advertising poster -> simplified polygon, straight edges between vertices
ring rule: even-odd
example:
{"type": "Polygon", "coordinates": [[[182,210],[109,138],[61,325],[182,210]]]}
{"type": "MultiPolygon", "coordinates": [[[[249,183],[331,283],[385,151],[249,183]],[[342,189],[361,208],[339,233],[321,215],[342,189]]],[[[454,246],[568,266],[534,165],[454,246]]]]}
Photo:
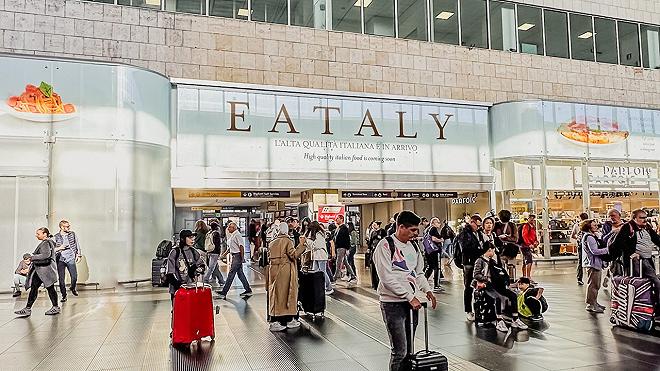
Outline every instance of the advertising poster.
{"type": "Polygon", "coordinates": [[[341,205],[319,205],[317,218],[318,222],[323,223],[328,223],[331,221],[335,221],[337,217],[341,215],[345,215],[345,206],[341,205]]]}

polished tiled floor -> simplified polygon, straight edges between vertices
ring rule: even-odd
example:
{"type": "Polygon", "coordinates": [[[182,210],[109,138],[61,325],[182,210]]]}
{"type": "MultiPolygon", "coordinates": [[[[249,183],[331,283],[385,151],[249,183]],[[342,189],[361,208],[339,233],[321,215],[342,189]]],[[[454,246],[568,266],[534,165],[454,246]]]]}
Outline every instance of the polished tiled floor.
{"type": "MultiPolygon", "coordinates": [[[[337,292],[328,299],[325,320],[304,320],[302,328],[274,334],[269,332],[265,317],[265,295],[262,275],[257,271],[246,267],[257,294],[245,301],[237,296],[241,289],[231,291],[228,300],[219,302],[220,314],[216,316],[216,342],[202,344],[185,352],[169,347],[170,303],[166,290],[142,286],[138,289],[119,289],[115,291],[86,291],[64,303],[62,315],[52,317],[43,316],[49,302],[42,294],[30,319],[15,319],[12,311],[24,305],[25,296],[18,301],[6,295],[0,298],[0,370],[109,370],[386,370],[389,356],[387,336],[381,319],[376,295],[365,282],[351,288],[340,282],[337,292]]],[[[660,337],[641,334],[610,326],[607,315],[594,315],[584,311],[583,288],[576,286],[571,275],[540,276],[550,307],[544,323],[529,330],[498,333],[493,329],[481,330],[466,322],[462,308],[462,284],[456,271],[456,277],[446,283],[447,293],[440,295],[439,309],[429,312],[431,346],[449,357],[451,370],[553,370],[568,369],[591,370],[660,370],[660,337]]],[[[416,348],[423,347],[422,335],[419,331],[416,348]]],[[[606,292],[602,292],[601,303],[608,303],[606,292]]]]}

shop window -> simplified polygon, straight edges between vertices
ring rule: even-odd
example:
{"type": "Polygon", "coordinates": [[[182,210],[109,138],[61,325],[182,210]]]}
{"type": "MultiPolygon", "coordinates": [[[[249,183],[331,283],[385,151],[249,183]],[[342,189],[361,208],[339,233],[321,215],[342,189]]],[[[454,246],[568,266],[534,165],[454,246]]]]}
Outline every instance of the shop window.
{"type": "Polygon", "coordinates": [[[517,51],[515,6],[513,4],[494,1],[490,1],[490,22],[491,48],[493,49],[516,52],[517,51]]]}
{"type": "Polygon", "coordinates": [[[364,29],[366,34],[389,36],[395,36],[394,25],[394,0],[358,0],[354,3],[358,5],[363,2],[364,16],[364,29]]]}
{"type": "Polygon", "coordinates": [[[620,57],[620,64],[628,66],[634,66],[639,67],[641,66],[640,59],[638,27],[639,25],[625,22],[618,22],[619,51],[620,57]]]}
{"type": "Polygon", "coordinates": [[[471,47],[488,48],[488,37],[486,0],[460,0],[461,33],[462,37],[461,45],[471,47]]]}
{"type": "Polygon", "coordinates": [[[288,15],[287,0],[251,0],[252,16],[251,20],[273,23],[284,24],[288,24],[288,15]]]}
{"type": "Polygon", "coordinates": [[[543,34],[542,12],[540,8],[531,7],[519,5],[517,9],[517,26],[519,51],[523,53],[540,55],[544,55],[543,34]]]}
{"type": "Polygon", "coordinates": [[[209,14],[213,16],[218,16],[222,17],[239,19],[246,20],[248,19],[248,4],[247,0],[211,0],[209,4],[210,10],[209,14]]]}
{"type": "Polygon", "coordinates": [[[568,58],[569,56],[568,39],[568,26],[566,13],[556,11],[544,10],[544,28],[546,36],[546,55],[555,57],[568,58]]]}
{"type": "Polygon", "coordinates": [[[326,0],[290,0],[291,12],[291,25],[310,27],[321,29],[326,29],[326,7],[327,5],[326,0]]]}
{"type": "Polygon", "coordinates": [[[645,68],[660,69],[660,28],[646,25],[641,25],[642,54],[643,63],[645,68]]]}
{"type": "Polygon", "coordinates": [[[459,41],[458,28],[458,11],[457,0],[433,0],[432,3],[431,16],[433,29],[432,31],[433,41],[442,43],[458,45],[459,41]]]}
{"type": "Polygon", "coordinates": [[[617,64],[618,60],[616,40],[616,28],[615,21],[601,18],[594,18],[595,41],[596,45],[596,61],[599,62],[617,64]]]}
{"type": "MultiPolygon", "coordinates": [[[[165,3],[165,10],[185,13],[202,14],[206,14],[206,10],[205,8],[206,4],[206,0],[166,0],[165,3]]],[[[152,1],[150,0],[144,0],[147,1],[152,1]]],[[[155,4],[156,0],[153,1],[155,4]]]]}
{"type": "MultiPolygon", "coordinates": [[[[156,9],[160,10],[162,5],[162,0],[118,0],[117,3],[119,5],[125,5],[139,7],[149,8],[156,9]]],[[[97,2],[110,3],[114,3],[114,0],[100,0],[102,1],[97,0],[97,2]]]]}
{"type": "Polygon", "coordinates": [[[426,0],[398,0],[397,14],[398,28],[398,38],[427,41],[427,21],[426,0]]]}
{"type": "MultiPolygon", "coordinates": [[[[334,30],[358,33],[362,33],[361,20],[361,10],[360,5],[363,0],[331,0],[332,18],[332,29],[334,30]]],[[[369,1],[371,4],[371,0],[364,0],[365,2],[369,1]]]]}
{"type": "Polygon", "coordinates": [[[570,14],[570,34],[572,59],[591,61],[594,61],[594,33],[592,25],[592,18],[588,16],[574,14],[570,14]]]}

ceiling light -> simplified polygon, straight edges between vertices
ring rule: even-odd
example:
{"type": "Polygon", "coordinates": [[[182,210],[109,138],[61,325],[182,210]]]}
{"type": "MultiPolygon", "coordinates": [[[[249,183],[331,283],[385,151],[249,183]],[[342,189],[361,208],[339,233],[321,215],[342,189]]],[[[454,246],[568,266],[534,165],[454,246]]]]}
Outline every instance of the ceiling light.
{"type": "Polygon", "coordinates": [[[372,0],[357,0],[354,5],[354,6],[359,7],[363,4],[365,5],[362,5],[366,8],[367,7],[372,3],[372,0]]]}
{"type": "Polygon", "coordinates": [[[237,15],[239,16],[248,17],[249,12],[248,9],[242,8],[241,7],[238,11],[237,15]]]}
{"type": "Polygon", "coordinates": [[[596,34],[588,31],[578,36],[578,38],[582,39],[586,39],[590,38],[596,34]]]}
{"type": "Polygon", "coordinates": [[[145,4],[147,5],[151,5],[160,6],[161,4],[161,0],[145,0],[145,4]]]}
{"type": "Polygon", "coordinates": [[[528,23],[524,23],[518,27],[518,30],[525,31],[526,31],[536,26],[535,25],[535,24],[528,23]]]}
{"type": "Polygon", "coordinates": [[[444,11],[440,13],[436,16],[437,19],[446,20],[450,18],[455,14],[454,12],[444,11]]]}

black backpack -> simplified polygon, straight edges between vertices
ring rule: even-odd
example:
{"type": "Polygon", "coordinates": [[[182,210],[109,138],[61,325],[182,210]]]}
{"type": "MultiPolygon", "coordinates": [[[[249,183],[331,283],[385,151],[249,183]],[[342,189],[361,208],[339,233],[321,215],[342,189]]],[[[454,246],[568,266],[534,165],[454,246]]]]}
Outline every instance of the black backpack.
{"type": "Polygon", "coordinates": [[[173,246],[173,244],[171,240],[162,240],[158,245],[156,251],[156,258],[167,258],[173,246]]]}

